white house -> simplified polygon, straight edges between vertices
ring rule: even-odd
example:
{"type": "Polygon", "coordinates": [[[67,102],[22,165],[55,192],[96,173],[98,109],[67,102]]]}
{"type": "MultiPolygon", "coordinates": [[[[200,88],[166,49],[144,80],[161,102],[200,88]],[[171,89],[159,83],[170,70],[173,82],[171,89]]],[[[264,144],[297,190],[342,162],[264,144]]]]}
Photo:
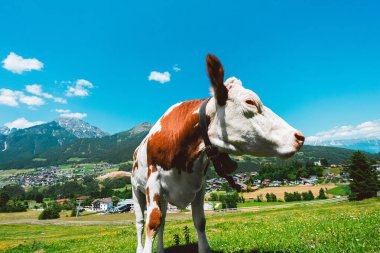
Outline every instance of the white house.
{"type": "Polygon", "coordinates": [[[104,198],[100,199],[96,199],[91,203],[92,207],[92,211],[109,211],[107,210],[112,209],[113,205],[112,198],[104,198]]]}

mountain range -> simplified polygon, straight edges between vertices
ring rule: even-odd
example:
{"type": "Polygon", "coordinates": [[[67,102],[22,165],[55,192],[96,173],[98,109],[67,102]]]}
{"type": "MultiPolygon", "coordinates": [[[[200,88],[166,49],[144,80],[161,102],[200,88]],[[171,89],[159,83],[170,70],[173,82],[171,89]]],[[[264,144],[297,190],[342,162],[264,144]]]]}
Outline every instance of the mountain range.
{"type": "MultiPolygon", "coordinates": [[[[72,162],[99,162],[103,161],[111,163],[118,163],[131,160],[134,150],[147,134],[152,127],[152,123],[143,123],[134,127],[130,130],[111,135],[81,120],[72,118],[60,118],[53,121],[43,124],[24,129],[9,129],[5,127],[0,128],[0,169],[21,168],[26,168],[43,166],[64,164],[72,162]]],[[[312,146],[306,145],[301,149],[302,159],[313,159],[326,158],[332,163],[340,163],[348,160],[353,151],[352,149],[327,147],[335,143],[321,143],[320,146],[312,146]]],[[[371,147],[379,146],[379,139],[376,143],[367,141],[362,143],[358,142],[345,143],[339,147],[350,147],[354,149],[369,150],[376,150],[371,147]]],[[[367,154],[372,158],[377,158],[379,155],[367,154]]]]}
{"type": "Polygon", "coordinates": [[[380,151],[380,135],[379,137],[363,138],[348,139],[338,140],[329,140],[315,141],[311,143],[307,143],[315,146],[326,146],[341,147],[356,150],[360,150],[365,151],[371,153],[379,153],[380,151]]]}

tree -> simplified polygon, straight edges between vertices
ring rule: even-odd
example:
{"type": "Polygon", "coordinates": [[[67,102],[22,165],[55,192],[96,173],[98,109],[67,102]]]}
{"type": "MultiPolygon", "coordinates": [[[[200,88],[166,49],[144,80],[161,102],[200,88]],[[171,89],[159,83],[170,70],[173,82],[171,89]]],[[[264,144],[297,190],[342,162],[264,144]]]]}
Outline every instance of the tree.
{"type": "Polygon", "coordinates": [[[18,201],[19,200],[25,200],[25,191],[23,187],[13,184],[15,185],[7,185],[3,187],[3,191],[7,192],[11,199],[18,201]]]}
{"type": "Polygon", "coordinates": [[[112,196],[112,201],[114,206],[116,206],[120,200],[121,199],[117,196],[112,196]]]}
{"type": "Polygon", "coordinates": [[[220,196],[220,200],[222,201],[222,207],[225,208],[236,208],[239,200],[239,196],[237,192],[233,192],[231,193],[227,193],[220,196]]]}
{"type": "Polygon", "coordinates": [[[218,201],[218,194],[216,192],[212,192],[211,191],[209,200],[212,201],[218,201]]]}
{"type": "Polygon", "coordinates": [[[59,212],[60,214],[61,208],[58,203],[52,203],[52,204],[44,209],[41,213],[38,218],[40,220],[51,219],[55,219],[60,217],[59,212]]]}
{"type": "Polygon", "coordinates": [[[42,194],[41,193],[37,193],[35,197],[36,204],[37,203],[42,203],[43,202],[43,198],[44,198],[42,194]]]}
{"type": "Polygon", "coordinates": [[[273,193],[270,194],[272,202],[277,202],[277,196],[273,193]]]}
{"type": "Polygon", "coordinates": [[[303,192],[302,195],[302,199],[306,201],[313,200],[314,200],[314,196],[312,192],[310,190],[307,192],[303,192]]]}
{"type": "Polygon", "coordinates": [[[316,198],[321,199],[327,199],[327,197],[324,190],[322,189],[324,188],[320,188],[318,197],[316,198]]]}
{"type": "Polygon", "coordinates": [[[10,199],[10,197],[7,192],[3,191],[1,191],[0,194],[0,209],[1,209],[6,206],[7,203],[10,199]]]}
{"type": "Polygon", "coordinates": [[[231,192],[232,190],[232,189],[228,183],[226,182],[224,182],[221,186],[221,190],[227,192],[231,192]]]}
{"type": "Polygon", "coordinates": [[[351,192],[349,196],[349,200],[362,200],[368,198],[375,197],[379,189],[379,185],[377,176],[377,172],[375,168],[371,167],[367,159],[361,152],[358,151],[353,153],[351,159],[351,163],[349,167],[349,173],[352,180],[350,184],[351,192]]]}

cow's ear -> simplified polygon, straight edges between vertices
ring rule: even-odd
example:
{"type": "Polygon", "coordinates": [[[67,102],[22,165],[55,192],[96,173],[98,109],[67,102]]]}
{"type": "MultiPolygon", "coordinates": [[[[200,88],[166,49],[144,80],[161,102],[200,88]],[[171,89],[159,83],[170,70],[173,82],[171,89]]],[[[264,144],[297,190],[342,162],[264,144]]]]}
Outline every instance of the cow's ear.
{"type": "Polygon", "coordinates": [[[217,102],[220,106],[224,106],[225,105],[228,98],[228,91],[224,84],[224,70],[222,65],[218,58],[211,54],[208,54],[206,58],[206,63],[208,75],[210,79],[212,87],[214,92],[214,96],[217,102]]]}

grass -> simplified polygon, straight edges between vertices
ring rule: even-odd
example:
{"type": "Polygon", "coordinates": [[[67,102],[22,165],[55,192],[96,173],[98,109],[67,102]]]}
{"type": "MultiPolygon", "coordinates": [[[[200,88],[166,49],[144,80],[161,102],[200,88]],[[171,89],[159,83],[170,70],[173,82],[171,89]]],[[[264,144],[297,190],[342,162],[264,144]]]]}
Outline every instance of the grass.
{"type": "Polygon", "coordinates": [[[70,158],[66,161],[69,162],[79,162],[85,159],[86,158],[73,157],[71,158],[70,158]]]}
{"type": "Polygon", "coordinates": [[[341,172],[341,168],[339,167],[330,167],[323,170],[323,175],[324,177],[327,173],[328,170],[330,173],[336,174],[340,174],[341,172]]]}
{"type": "Polygon", "coordinates": [[[18,174],[29,173],[33,171],[35,169],[11,169],[7,170],[0,170],[0,178],[14,176],[18,174]]]}
{"type": "Polygon", "coordinates": [[[262,201],[264,202],[250,201],[246,201],[246,202],[237,204],[238,208],[245,207],[254,207],[269,206],[280,205],[292,203],[306,203],[305,201],[301,201],[287,202],[270,202],[262,201]]]}
{"type": "Polygon", "coordinates": [[[35,158],[31,161],[39,162],[43,162],[48,160],[45,158],[35,158]]]}
{"type": "MultiPolygon", "coordinates": [[[[272,210],[212,215],[208,215],[206,228],[211,246],[214,250],[226,252],[250,252],[254,250],[268,252],[380,252],[380,198],[356,202],[346,202],[308,206],[301,206],[272,210]]],[[[67,226],[45,225],[0,225],[0,251],[9,252],[135,252],[136,242],[134,225],[116,226],[67,226]]],[[[190,229],[190,242],[196,242],[196,234],[190,219],[176,220],[167,222],[165,233],[165,247],[172,247],[174,243],[173,238],[174,234],[179,234],[182,243],[184,242],[183,229],[187,225],[190,229]]]]}
{"type": "Polygon", "coordinates": [[[327,190],[327,193],[330,194],[335,195],[346,196],[350,194],[351,192],[351,190],[349,186],[347,185],[341,185],[339,186],[338,186],[334,188],[327,190]]]}

